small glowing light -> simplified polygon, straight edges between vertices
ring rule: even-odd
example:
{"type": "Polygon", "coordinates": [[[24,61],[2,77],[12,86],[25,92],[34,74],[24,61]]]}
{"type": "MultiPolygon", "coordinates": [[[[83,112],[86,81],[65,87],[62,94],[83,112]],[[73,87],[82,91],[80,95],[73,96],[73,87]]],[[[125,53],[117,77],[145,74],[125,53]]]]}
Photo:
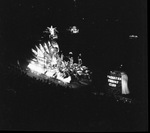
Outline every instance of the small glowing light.
{"type": "Polygon", "coordinates": [[[79,33],[79,28],[78,30],[76,26],[73,26],[68,29],[71,33],[77,34],[75,33],[79,33]]]}
{"type": "Polygon", "coordinates": [[[128,78],[127,74],[126,74],[123,72],[121,72],[121,79],[122,83],[121,81],[122,87],[122,94],[129,94],[130,92],[129,93],[128,82],[128,78]]]}
{"type": "Polygon", "coordinates": [[[129,38],[132,39],[137,39],[139,37],[136,35],[129,35],[129,38]]]}
{"type": "Polygon", "coordinates": [[[108,82],[114,83],[118,84],[118,81],[113,80],[109,79],[108,78],[108,82]]]}
{"type": "Polygon", "coordinates": [[[107,75],[108,78],[115,80],[121,80],[121,78],[113,76],[107,75]]]}
{"type": "Polygon", "coordinates": [[[69,52],[69,54],[74,54],[71,52],[69,52]]]}

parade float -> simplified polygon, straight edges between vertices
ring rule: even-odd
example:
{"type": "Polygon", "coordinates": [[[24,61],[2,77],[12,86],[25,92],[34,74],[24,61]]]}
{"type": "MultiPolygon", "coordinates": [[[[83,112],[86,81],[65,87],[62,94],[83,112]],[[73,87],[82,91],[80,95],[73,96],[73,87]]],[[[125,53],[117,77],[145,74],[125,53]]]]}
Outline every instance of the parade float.
{"type": "Polygon", "coordinates": [[[38,80],[49,81],[47,82],[52,83],[59,84],[59,85],[71,88],[77,88],[82,86],[86,86],[90,84],[92,80],[91,77],[92,72],[86,66],[82,65],[82,62],[81,55],[78,56],[78,62],[76,63],[71,55],[72,54],[74,53],[70,52],[69,51],[69,56],[66,57],[62,54],[60,54],[60,49],[58,44],[56,40],[58,39],[57,30],[52,26],[47,28],[45,32],[46,33],[49,35],[49,40],[46,42],[37,46],[36,45],[34,50],[34,48],[32,48],[33,58],[30,60],[28,60],[28,64],[26,69],[27,73],[28,76],[36,78],[38,80]]]}

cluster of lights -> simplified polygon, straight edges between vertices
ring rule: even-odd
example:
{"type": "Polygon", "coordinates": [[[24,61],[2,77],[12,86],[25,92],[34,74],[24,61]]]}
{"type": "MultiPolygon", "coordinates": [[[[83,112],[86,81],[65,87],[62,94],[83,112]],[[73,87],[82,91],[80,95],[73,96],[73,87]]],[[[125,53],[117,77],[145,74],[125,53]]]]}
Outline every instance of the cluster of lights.
{"type": "Polygon", "coordinates": [[[118,85],[120,80],[121,82],[121,78],[119,77],[108,75],[107,76],[109,84],[108,85],[112,87],[117,87],[117,83],[118,85]]]}
{"type": "MultiPolygon", "coordinates": [[[[121,80],[121,78],[119,77],[107,75],[108,78],[115,80],[121,80]]],[[[112,81],[112,80],[111,79],[111,81],[112,81]]]]}
{"type": "Polygon", "coordinates": [[[132,99],[120,96],[115,96],[117,102],[121,102],[130,104],[135,102],[134,101],[133,99],[132,101],[132,99]]]}

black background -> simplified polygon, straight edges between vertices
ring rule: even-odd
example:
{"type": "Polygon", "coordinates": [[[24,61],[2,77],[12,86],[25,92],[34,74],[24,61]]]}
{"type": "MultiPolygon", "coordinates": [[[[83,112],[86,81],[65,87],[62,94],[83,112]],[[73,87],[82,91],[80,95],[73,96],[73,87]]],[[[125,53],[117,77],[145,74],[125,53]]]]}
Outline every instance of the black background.
{"type": "MultiPolygon", "coordinates": [[[[2,80],[1,91],[3,95],[1,103],[2,115],[0,128],[5,129],[15,129],[38,130],[38,129],[45,130],[93,130],[104,131],[123,130],[143,130],[146,116],[142,116],[147,109],[145,105],[147,104],[147,43],[147,24],[146,26],[147,12],[146,1],[142,0],[74,0],[37,0],[33,1],[23,0],[4,0],[0,2],[0,53],[2,80]],[[45,29],[52,25],[57,28],[59,37],[57,41],[62,51],[66,56],[71,50],[76,58],[80,52],[82,54],[83,64],[89,67],[89,68],[93,73],[93,83],[96,89],[99,91],[104,89],[107,73],[111,70],[117,70],[122,63],[123,65],[122,70],[126,72],[129,78],[129,88],[132,95],[141,101],[141,104],[135,108],[140,107],[141,111],[138,112],[139,119],[136,121],[135,119],[130,117],[134,114],[135,109],[129,116],[129,120],[126,121],[127,125],[120,124],[120,130],[118,125],[112,126],[115,118],[109,111],[110,116],[106,118],[104,116],[102,124],[97,124],[101,121],[93,110],[86,113],[82,113],[90,108],[94,108],[98,114],[103,114],[106,108],[108,110],[112,108],[105,105],[101,100],[90,97],[86,92],[78,93],[76,91],[68,92],[68,98],[76,105],[72,105],[66,101],[67,96],[61,91],[56,89],[53,93],[59,93],[59,97],[57,94],[49,99],[48,93],[50,95],[49,89],[33,89],[35,85],[31,90],[18,84],[21,82],[18,80],[13,81],[14,79],[7,69],[10,64],[16,64],[18,59],[25,67],[27,59],[31,58],[31,48],[33,48],[41,42],[46,41],[41,38],[45,29]],[[65,117],[67,122],[60,122],[61,119],[54,117],[53,119],[49,118],[49,114],[46,110],[50,110],[50,103],[55,105],[53,105],[53,110],[57,109],[54,116],[65,117]],[[67,29],[73,25],[77,26],[80,30],[79,34],[71,34],[67,29]],[[68,108],[73,108],[73,113],[67,114],[59,112],[62,108],[68,110],[68,108]],[[32,115],[36,105],[37,107],[38,113],[33,116],[32,115]],[[69,117],[77,113],[78,111],[78,117],[71,119],[69,117]],[[63,102],[58,104],[57,108],[54,107],[58,101],[54,99],[58,99],[63,102]],[[130,35],[137,35],[139,38],[129,38],[130,35]],[[88,106],[85,104],[87,100],[93,103],[88,106]],[[45,124],[41,125],[40,118],[43,118],[45,124]],[[28,105],[33,99],[34,106],[28,105]],[[76,110],[80,106],[85,106],[79,111],[76,110]],[[132,125],[128,123],[131,119],[134,119],[132,125]],[[29,121],[25,115],[32,116],[29,121]],[[82,101],[84,101],[84,105],[78,104],[82,101]],[[81,114],[83,121],[78,118],[81,114]],[[31,108],[31,111],[27,110],[23,108],[31,108]],[[53,103],[49,101],[53,99],[55,102],[53,103]],[[103,107],[102,112],[97,112],[102,110],[99,109],[103,107]],[[73,121],[80,125],[73,124],[73,121]],[[44,109],[47,105],[49,109],[44,109]],[[51,123],[49,127],[45,125],[51,123]],[[102,103],[101,107],[97,106],[102,103]],[[95,122],[92,118],[97,119],[95,122]],[[38,97],[42,97],[40,101],[38,97]],[[58,121],[54,123],[52,120],[58,121]],[[43,103],[47,104],[45,107],[43,103]],[[20,114],[18,110],[22,111],[20,114]],[[45,103],[48,99],[49,102],[45,103]],[[47,97],[44,100],[43,97],[47,97]],[[47,113],[44,115],[44,111],[47,113]],[[46,120],[47,118],[51,120],[46,120]]],[[[115,105],[117,111],[120,106],[126,110],[131,107],[124,107],[124,105],[115,105]]],[[[27,85],[25,80],[23,84],[27,85]]]]}

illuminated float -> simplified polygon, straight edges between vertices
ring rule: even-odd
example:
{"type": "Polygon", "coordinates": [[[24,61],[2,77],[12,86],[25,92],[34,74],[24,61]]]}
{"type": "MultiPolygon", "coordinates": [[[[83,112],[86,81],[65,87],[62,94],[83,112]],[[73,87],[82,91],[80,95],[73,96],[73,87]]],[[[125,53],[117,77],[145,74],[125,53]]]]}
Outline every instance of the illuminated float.
{"type": "Polygon", "coordinates": [[[82,59],[80,58],[78,58],[78,62],[76,63],[74,63],[73,57],[65,57],[68,60],[64,60],[64,55],[59,53],[59,46],[57,42],[54,40],[58,38],[58,37],[56,33],[57,30],[51,26],[50,28],[48,27],[46,32],[49,34],[49,41],[48,39],[47,43],[41,44],[38,45],[40,46],[35,46],[35,49],[32,49],[33,55],[33,59],[29,60],[28,63],[29,63],[27,66],[27,75],[31,77],[35,77],[37,79],[43,80],[47,80],[51,83],[53,83],[61,85],[67,87],[73,88],[77,88],[83,86],[89,85],[91,82],[91,73],[89,69],[85,66],[82,65],[82,59]]]}

